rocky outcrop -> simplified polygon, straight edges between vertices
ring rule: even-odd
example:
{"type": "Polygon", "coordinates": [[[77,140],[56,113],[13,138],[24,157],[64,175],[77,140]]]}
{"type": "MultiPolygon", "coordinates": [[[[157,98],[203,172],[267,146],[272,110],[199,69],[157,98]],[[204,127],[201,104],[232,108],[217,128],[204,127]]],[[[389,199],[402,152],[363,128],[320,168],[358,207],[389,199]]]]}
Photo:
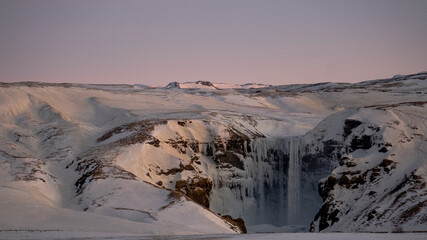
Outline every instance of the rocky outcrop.
{"type": "Polygon", "coordinates": [[[239,229],[241,233],[247,233],[247,231],[245,223],[243,219],[242,218],[238,218],[234,219],[229,215],[225,215],[220,217],[225,220],[231,224],[239,229]]]}
{"type": "Polygon", "coordinates": [[[147,121],[142,121],[134,122],[116,127],[110,130],[98,138],[96,142],[103,144],[111,144],[110,147],[127,146],[138,143],[143,143],[146,141],[150,141],[149,144],[156,145],[158,140],[151,135],[151,133],[156,125],[166,124],[166,120],[149,120],[147,121]],[[123,134],[124,135],[114,139],[112,138],[115,136],[119,134],[123,134]]]}
{"type": "Polygon", "coordinates": [[[175,88],[179,89],[180,87],[180,83],[178,82],[171,82],[164,88],[175,88]]]}
{"type": "Polygon", "coordinates": [[[135,180],[136,176],[132,173],[123,169],[115,164],[115,158],[124,151],[119,147],[127,146],[148,141],[151,144],[156,145],[156,140],[150,133],[154,130],[154,126],[166,123],[166,121],[138,121],[116,127],[106,132],[96,140],[98,145],[82,153],[74,160],[69,163],[66,168],[72,167],[77,172],[81,173],[81,176],[75,181],[76,193],[81,194],[85,188],[86,184],[94,180],[110,178],[118,178],[130,180],[135,180]],[[118,135],[121,137],[114,137],[118,135]]]}
{"type": "Polygon", "coordinates": [[[356,231],[418,231],[427,220],[427,193],[425,180],[418,175],[419,170],[423,163],[415,159],[425,153],[416,149],[425,148],[425,140],[417,134],[420,128],[414,126],[420,123],[417,119],[413,120],[399,112],[400,120],[395,120],[387,113],[381,113],[375,112],[379,115],[384,114],[387,121],[374,123],[361,121],[349,128],[349,121],[345,120],[344,132],[347,132],[343,141],[345,150],[337,168],[335,168],[329,176],[321,180],[319,184],[319,193],[324,202],[311,225],[311,231],[356,231]],[[400,148],[412,149],[410,155],[401,153],[400,148]],[[394,136],[391,138],[384,139],[386,136],[394,136]],[[408,121],[403,123],[402,119],[408,121]]]}
{"type": "Polygon", "coordinates": [[[209,208],[210,203],[209,198],[210,193],[212,189],[212,181],[206,178],[196,177],[196,178],[185,180],[178,180],[175,185],[175,189],[180,192],[181,192],[194,201],[199,204],[207,208],[209,208]]]}
{"type": "Polygon", "coordinates": [[[356,128],[357,127],[362,124],[362,122],[358,120],[354,119],[346,119],[344,123],[344,129],[343,127],[344,132],[343,136],[346,137],[352,133],[352,129],[356,128]]]}

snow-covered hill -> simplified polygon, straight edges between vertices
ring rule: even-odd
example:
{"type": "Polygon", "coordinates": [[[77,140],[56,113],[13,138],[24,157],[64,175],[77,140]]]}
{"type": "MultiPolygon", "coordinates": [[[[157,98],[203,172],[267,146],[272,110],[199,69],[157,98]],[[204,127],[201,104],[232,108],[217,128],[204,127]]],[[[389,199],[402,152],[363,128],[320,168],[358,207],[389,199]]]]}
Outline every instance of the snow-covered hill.
{"type": "Polygon", "coordinates": [[[101,85],[22,83],[0,83],[0,230],[35,230],[102,231],[162,234],[227,233],[244,231],[244,221],[249,231],[293,230],[334,231],[427,231],[427,144],[426,140],[427,116],[427,72],[353,84],[325,83],[320,84],[275,86],[248,85],[235,87],[207,82],[169,84],[165,89],[136,85],[101,85]]]}

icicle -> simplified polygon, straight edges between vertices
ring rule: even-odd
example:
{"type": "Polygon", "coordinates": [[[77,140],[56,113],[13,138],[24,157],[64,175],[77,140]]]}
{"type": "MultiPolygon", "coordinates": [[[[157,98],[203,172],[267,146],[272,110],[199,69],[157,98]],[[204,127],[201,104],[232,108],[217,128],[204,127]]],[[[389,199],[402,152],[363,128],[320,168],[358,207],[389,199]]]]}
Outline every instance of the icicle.
{"type": "Polygon", "coordinates": [[[200,151],[201,154],[206,156],[206,144],[204,143],[199,143],[199,147],[200,151]]]}

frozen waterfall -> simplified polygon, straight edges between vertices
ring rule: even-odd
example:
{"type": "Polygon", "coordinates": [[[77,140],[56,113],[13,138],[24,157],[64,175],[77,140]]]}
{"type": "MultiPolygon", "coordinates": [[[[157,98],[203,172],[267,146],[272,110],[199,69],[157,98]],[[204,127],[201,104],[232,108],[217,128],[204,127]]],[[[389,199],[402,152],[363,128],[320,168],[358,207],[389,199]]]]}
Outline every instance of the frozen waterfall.
{"type": "Polygon", "coordinates": [[[253,142],[253,158],[256,166],[252,168],[254,179],[258,186],[256,190],[257,207],[258,217],[259,221],[268,222],[279,224],[295,225],[299,224],[300,212],[300,192],[301,170],[300,137],[284,137],[286,138],[263,139],[258,139],[253,142]]]}
{"type": "Polygon", "coordinates": [[[245,170],[219,171],[213,172],[214,180],[213,189],[211,195],[211,209],[222,214],[229,214],[235,217],[242,217],[248,225],[270,224],[276,226],[291,225],[297,225],[301,223],[300,212],[301,200],[300,195],[301,183],[301,164],[302,150],[300,137],[283,137],[279,138],[261,138],[253,140],[247,149],[251,149],[243,160],[245,170]]]}

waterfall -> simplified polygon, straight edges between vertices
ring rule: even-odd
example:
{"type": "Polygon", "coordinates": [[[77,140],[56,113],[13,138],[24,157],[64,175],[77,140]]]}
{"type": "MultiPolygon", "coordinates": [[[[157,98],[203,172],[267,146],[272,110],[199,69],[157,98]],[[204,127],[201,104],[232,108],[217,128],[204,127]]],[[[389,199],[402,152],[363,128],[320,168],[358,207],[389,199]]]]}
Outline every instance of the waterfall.
{"type": "Polygon", "coordinates": [[[300,149],[301,137],[283,137],[285,138],[263,139],[258,139],[253,142],[253,159],[255,166],[251,169],[255,178],[253,179],[257,184],[256,188],[257,196],[257,217],[259,221],[266,222],[273,222],[277,224],[298,225],[300,222],[300,209],[301,155],[300,149]]]}
{"type": "Polygon", "coordinates": [[[288,188],[287,203],[288,207],[287,216],[287,224],[291,224],[295,225],[299,224],[300,214],[300,189],[301,167],[300,144],[300,138],[296,137],[292,137],[288,142],[289,146],[289,157],[288,180],[288,188]]]}
{"type": "MultiPolygon", "coordinates": [[[[280,138],[264,138],[256,139],[250,143],[250,148],[245,147],[244,150],[246,156],[244,160],[244,169],[240,172],[235,170],[229,171],[219,171],[216,169],[211,169],[214,179],[214,184],[211,196],[211,210],[225,214],[229,214],[235,217],[242,217],[248,225],[269,224],[277,226],[290,225],[296,225],[300,223],[300,200],[301,156],[300,149],[301,137],[282,137],[280,138]]],[[[204,146],[200,149],[202,153],[208,152],[209,146],[204,146]]]]}
{"type": "Polygon", "coordinates": [[[253,152],[252,156],[254,164],[250,169],[255,185],[255,193],[254,197],[256,200],[256,216],[258,224],[265,223],[281,225],[284,225],[286,221],[286,204],[284,204],[286,200],[285,193],[286,183],[285,179],[286,177],[285,164],[287,167],[286,158],[288,152],[286,142],[286,138],[282,138],[266,139],[262,138],[254,141],[252,146],[253,152]]]}

